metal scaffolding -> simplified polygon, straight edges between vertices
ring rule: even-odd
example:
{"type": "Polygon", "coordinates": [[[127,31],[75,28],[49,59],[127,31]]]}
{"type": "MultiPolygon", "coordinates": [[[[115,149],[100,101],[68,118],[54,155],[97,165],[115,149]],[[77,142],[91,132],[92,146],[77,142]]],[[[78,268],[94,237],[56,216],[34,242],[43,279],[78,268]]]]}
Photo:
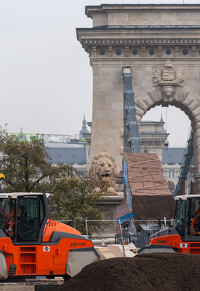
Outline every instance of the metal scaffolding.
{"type": "Polygon", "coordinates": [[[176,188],[173,194],[176,196],[182,194],[181,191],[181,186],[187,179],[188,172],[192,161],[193,155],[193,131],[191,130],[190,136],[188,140],[188,144],[184,155],[184,160],[181,169],[181,171],[178,182],[176,186],[176,188]]]}
{"type": "Polygon", "coordinates": [[[123,71],[122,72],[123,76],[124,98],[124,152],[135,152],[139,153],[140,151],[140,139],[138,130],[138,126],[136,118],[136,110],[134,100],[134,94],[132,86],[132,79],[131,68],[129,67],[123,67],[123,71]]]}

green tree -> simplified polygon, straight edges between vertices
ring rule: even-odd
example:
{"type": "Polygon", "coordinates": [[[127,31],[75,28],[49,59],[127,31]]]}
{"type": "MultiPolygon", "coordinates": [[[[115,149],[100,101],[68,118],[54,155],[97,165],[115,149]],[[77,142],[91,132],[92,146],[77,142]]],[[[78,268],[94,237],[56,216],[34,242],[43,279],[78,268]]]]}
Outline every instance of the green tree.
{"type": "MultiPolygon", "coordinates": [[[[100,220],[102,217],[100,212],[96,206],[100,196],[93,193],[93,186],[90,180],[86,177],[79,178],[75,176],[71,177],[65,176],[62,175],[62,179],[53,179],[50,184],[53,185],[54,191],[53,189],[54,196],[50,197],[51,211],[51,215],[54,219],[58,220],[67,220],[71,221],[75,223],[75,227],[82,233],[86,234],[86,220],[100,220]]],[[[88,234],[90,235],[94,232],[98,230],[103,229],[103,224],[98,222],[89,222],[88,225],[88,234]]]]}
{"type": "MultiPolygon", "coordinates": [[[[76,171],[71,165],[53,165],[50,161],[44,142],[36,139],[31,142],[27,141],[19,141],[17,136],[7,134],[5,129],[0,130],[0,173],[5,174],[5,182],[3,182],[2,189],[5,192],[46,192],[51,193],[50,199],[51,213],[51,218],[59,220],[76,220],[76,229],[80,230],[82,233],[86,233],[85,223],[85,219],[92,219],[97,220],[102,218],[100,212],[96,207],[99,196],[93,193],[93,186],[90,180],[85,177],[76,177],[76,171]]],[[[90,234],[100,227],[97,223],[89,226],[89,234],[90,234]]]]}

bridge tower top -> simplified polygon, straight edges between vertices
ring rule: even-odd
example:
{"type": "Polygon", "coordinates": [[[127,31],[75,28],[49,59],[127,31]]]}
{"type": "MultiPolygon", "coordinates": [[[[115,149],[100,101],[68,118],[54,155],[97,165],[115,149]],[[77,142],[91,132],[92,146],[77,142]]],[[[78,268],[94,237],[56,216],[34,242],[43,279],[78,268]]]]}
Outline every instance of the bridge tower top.
{"type": "Polygon", "coordinates": [[[82,46],[89,55],[91,65],[93,69],[93,105],[91,151],[91,157],[101,152],[107,152],[114,156],[120,171],[122,155],[125,149],[123,144],[124,136],[124,130],[123,123],[124,119],[123,102],[123,84],[122,67],[130,67],[132,74],[132,86],[135,100],[136,118],[139,124],[145,112],[157,105],[167,106],[172,105],[178,107],[186,113],[191,121],[194,134],[194,147],[195,167],[200,178],[200,82],[200,4],[145,5],[131,4],[103,4],[98,6],[87,6],[85,11],[87,16],[93,20],[93,28],[77,28],[77,37],[82,46]]]}

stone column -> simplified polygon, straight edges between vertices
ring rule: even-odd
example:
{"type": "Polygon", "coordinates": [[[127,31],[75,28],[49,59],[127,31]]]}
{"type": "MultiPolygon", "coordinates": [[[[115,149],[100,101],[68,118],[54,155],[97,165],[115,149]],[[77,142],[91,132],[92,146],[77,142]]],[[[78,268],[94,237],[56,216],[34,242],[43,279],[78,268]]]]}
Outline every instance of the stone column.
{"type": "Polygon", "coordinates": [[[119,65],[115,66],[114,64],[103,63],[99,61],[92,62],[93,72],[93,104],[92,127],[91,150],[91,158],[97,154],[101,152],[108,152],[115,158],[119,172],[121,167],[121,160],[123,152],[123,90],[122,69],[119,65]]]}

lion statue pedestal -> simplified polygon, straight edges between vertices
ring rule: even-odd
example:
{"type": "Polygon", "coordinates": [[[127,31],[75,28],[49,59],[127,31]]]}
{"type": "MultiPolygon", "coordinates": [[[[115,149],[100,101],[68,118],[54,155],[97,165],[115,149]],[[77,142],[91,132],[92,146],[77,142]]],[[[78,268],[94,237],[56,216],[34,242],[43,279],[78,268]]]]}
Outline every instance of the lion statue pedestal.
{"type": "MultiPolygon", "coordinates": [[[[119,178],[116,164],[114,159],[109,153],[102,152],[95,156],[92,160],[89,172],[91,178],[95,185],[94,192],[102,194],[98,202],[98,209],[101,211],[103,219],[108,220],[116,220],[116,206],[121,204],[124,199],[123,184],[123,178],[122,176],[119,178]],[[116,183],[117,176],[121,183],[116,183]],[[117,186],[117,191],[115,190],[117,186]]],[[[109,226],[109,228],[104,230],[101,236],[105,238],[108,237],[114,237],[116,230],[116,223],[112,222],[109,226]]]]}

